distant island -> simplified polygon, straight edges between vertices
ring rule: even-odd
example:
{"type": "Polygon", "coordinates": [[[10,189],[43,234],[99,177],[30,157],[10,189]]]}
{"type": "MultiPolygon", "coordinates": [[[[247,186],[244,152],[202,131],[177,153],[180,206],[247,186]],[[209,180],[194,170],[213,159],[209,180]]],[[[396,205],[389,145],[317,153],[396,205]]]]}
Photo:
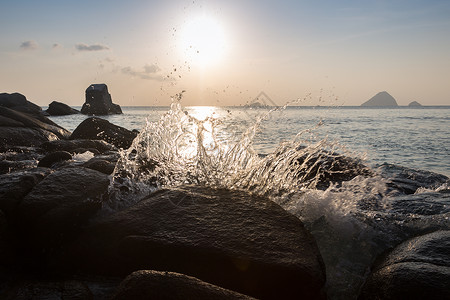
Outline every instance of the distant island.
{"type": "Polygon", "coordinates": [[[407,106],[412,107],[421,107],[422,106],[419,102],[415,101],[412,102],[408,104],[410,105],[407,106]]]}
{"type": "Polygon", "coordinates": [[[384,91],[378,93],[367,101],[362,104],[361,105],[361,106],[366,107],[382,107],[380,106],[387,107],[398,107],[398,105],[396,101],[388,92],[384,91]]]}

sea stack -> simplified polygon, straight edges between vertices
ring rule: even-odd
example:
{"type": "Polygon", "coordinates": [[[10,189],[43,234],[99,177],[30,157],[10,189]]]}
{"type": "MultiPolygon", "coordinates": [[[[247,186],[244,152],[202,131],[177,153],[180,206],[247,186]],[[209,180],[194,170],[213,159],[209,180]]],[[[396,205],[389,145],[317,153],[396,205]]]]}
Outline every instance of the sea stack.
{"type": "Polygon", "coordinates": [[[86,90],[86,98],[85,102],[82,107],[81,113],[89,115],[103,115],[118,114],[122,114],[122,111],[119,105],[113,103],[106,84],[91,84],[86,90]]]}
{"type": "Polygon", "coordinates": [[[396,101],[388,92],[384,91],[378,93],[367,101],[362,104],[361,105],[361,106],[366,107],[397,107],[398,105],[396,101]]]}

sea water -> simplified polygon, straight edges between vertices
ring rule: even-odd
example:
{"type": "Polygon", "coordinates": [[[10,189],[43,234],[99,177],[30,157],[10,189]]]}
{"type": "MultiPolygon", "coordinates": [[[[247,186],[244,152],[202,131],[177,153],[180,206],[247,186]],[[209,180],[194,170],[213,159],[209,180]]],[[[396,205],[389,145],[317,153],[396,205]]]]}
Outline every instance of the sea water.
{"type": "MultiPolygon", "coordinates": [[[[183,107],[179,96],[175,98],[170,108],[153,107],[123,108],[124,114],[104,117],[111,122],[129,129],[138,129],[140,133],[129,149],[120,151],[121,155],[111,181],[111,209],[120,209],[131,205],[144,194],[155,189],[186,184],[196,184],[242,190],[268,197],[299,218],[315,237],[326,267],[328,298],[333,299],[356,299],[376,257],[386,250],[411,237],[440,229],[450,230],[450,198],[448,178],[430,172],[450,175],[450,111],[448,107],[400,108],[322,107],[247,108],[239,107],[183,107]],[[402,193],[392,188],[396,174],[402,173],[426,185],[410,193],[402,193]]],[[[80,115],[53,118],[54,121],[71,131],[86,117],[80,115]]]]}
{"type": "MultiPolygon", "coordinates": [[[[273,112],[261,125],[253,142],[253,147],[258,154],[268,154],[275,150],[280,142],[292,139],[298,132],[316,127],[318,123],[322,124],[315,134],[335,140],[352,151],[365,155],[369,164],[393,163],[412,168],[429,170],[450,176],[450,106],[412,108],[408,107],[387,108],[347,107],[306,107],[290,106],[285,109],[273,112]]],[[[222,119],[221,131],[225,139],[242,132],[252,124],[258,117],[267,112],[269,108],[252,109],[243,107],[194,106],[182,108],[186,111],[201,119],[209,114],[222,119]]],[[[101,116],[112,123],[126,128],[130,130],[141,130],[145,125],[147,120],[155,123],[170,107],[138,107],[124,106],[122,115],[101,116]]],[[[81,115],[50,117],[53,121],[70,131],[74,130],[87,116],[81,115]]]]}

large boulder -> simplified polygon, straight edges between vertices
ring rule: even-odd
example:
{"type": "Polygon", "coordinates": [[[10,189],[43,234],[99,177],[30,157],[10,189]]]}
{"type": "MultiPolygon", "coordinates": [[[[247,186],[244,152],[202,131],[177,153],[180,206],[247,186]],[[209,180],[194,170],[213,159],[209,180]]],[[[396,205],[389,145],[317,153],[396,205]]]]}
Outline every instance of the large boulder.
{"type": "Polygon", "coordinates": [[[82,107],[81,113],[91,115],[100,115],[119,114],[123,113],[119,105],[113,103],[106,84],[91,84],[86,90],[86,98],[85,102],[82,107]]]}
{"type": "Polygon", "coordinates": [[[67,245],[64,253],[55,264],[69,272],[78,271],[108,275],[126,275],[134,271],[146,269],[179,272],[222,287],[262,299],[324,299],[325,271],[321,256],[314,239],[306,230],[300,220],[266,198],[250,195],[244,192],[193,186],[187,186],[153,193],[130,208],[98,220],[86,229],[84,233],[72,243],[67,245]]]}
{"type": "Polygon", "coordinates": [[[97,171],[80,167],[69,167],[56,170],[33,187],[16,208],[13,223],[24,240],[24,244],[21,248],[25,252],[25,256],[38,263],[44,263],[45,260],[38,261],[35,257],[40,255],[51,256],[65,242],[73,239],[80,230],[97,212],[101,207],[102,197],[107,191],[109,184],[109,179],[107,175],[97,171]]]}
{"type": "Polygon", "coordinates": [[[202,281],[196,278],[172,272],[162,272],[150,270],[135,271],[127,277],[120,285],[112,300],[126,300],[130,299],[139,300],[154,299],[177,300],[192,299],[203,300],[217,299],[230,300],[234,299],[249,300],[254,298],[224,289],[202,281]]]}
{"type": "Polygon", "coordinates": [[[0,175],[0,208],[9,218],[14,213],[17,207],[22,201],[25,196],[32,190],[34,186],[40,182],[46,176],[51,172],[48,169],[36,168],[31,170],[0,175]]]}
{"type": "Polygon", "coordinates": [[[0,93],[0,106],[10,108],[19,111],[32,114],[39,114],[42,112],[42,108],[39,106],[27,100],[25,96],[19,93],[11,93],[13,94],[5,93],[0,93]]]}
{"type": "Polygon", "coordinates": [[[119,148],[123,148],[125,149],[130,147],[134,139],[138,134],[125,128],[115,125],[106,120],[99,118],[95,117],[91,117],[86,119],[81,123],[78,126],[73,132],[69,139],[80,139],[103,140],[114,145],[119,148]]]}
{"type": "Polygon", "coordinates": [[[377,262],[373,268],[372,273],[367,280],[363,288],[359,299],[449,299],[450,293],[450,231],[438,231],[432,233],[413,238],[399,245],[391,252],[377,262]]]}
{"type": "Polygon", "coordinates": [[[49,115],[54,116],[58,116],[75,114],[79,114],[81,112],[77,110],[72,108],[66,104],[60,102],[54,101],[50,103],[48,108],[46,111],[49,115]]]}
{"type": "Polygon", "coordinates": [[[57,151],[48,154],[41,159],[38,164],[38,167],[45,167],[50,168],[56,164],[72,159],[72,155],[69,152],[65,151],[57,151]]]}
{"type": "Polygon", "coordinates": [[[0,143],[3,147],[18,146],[38,146],[46,141],[61,139],[65,139],[70,136],[70,132],[51,122],[51,121],[42,115],[41,119],[44,118],[49,122],[44,122],[32,115],[2,106],[0,106],[0,143]]]}

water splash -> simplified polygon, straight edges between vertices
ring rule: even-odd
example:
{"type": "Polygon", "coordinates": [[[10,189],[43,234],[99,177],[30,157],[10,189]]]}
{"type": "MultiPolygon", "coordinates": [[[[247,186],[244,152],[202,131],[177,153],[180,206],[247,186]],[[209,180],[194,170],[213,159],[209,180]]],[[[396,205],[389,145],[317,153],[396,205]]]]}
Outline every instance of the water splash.
{"type": "MultiPolygon", "coordinates": [[[[395,177],[395,171],[409,176],[412,171],[399,170],[395,167],[389,167],[383,171],[372,169],[364,165],[362,157],[353,153],[335,141],[319,137],[316,133],[321,127],[321,121],[313,128],[302,130],[292,140],[281,143],[275,151],[264,156],[258,155],[253,147],[253,142],[258,131],[274,111],[282,111],[285,107],[279,107],[263,112],[237,137],[219,138],[224,120],[213,115],[197,118],[183,109],[180,102],[184,93],[174,96],[171,108],[156,122],[147,122],[128,150],[122,150],[112,178],[110,188],[111,198],[110,208],[119,209],[129,206],[150,192],[160,188],[189,184],[205,185],[215,188],[237,189],[268,197],[299,218],[315,237],[326,266],[327,276],[327,293],[330,299],[355,299],[376,257],[382,252],[407,238],[438,228],[450,228],[448,207],[450,199],[441,197],[440,203],[433,203],[433,199],[427,201],[436,208],[431,213],[416,207],[407,207],[402,203],[411,199],[399,198],[399,187],[407,181],[395,177]],[[397,187],[394,192],[392,186],[397,187]]],[[[431,180],[427,186],[417,189],[418,206],[425,201],[420,196],[430,192],[448,191],[447,184],[440,189],[430,190],[431,180]]],[[[425,174],[421,177],[431,179],[430,174],[425,174]]],[[[437,176],[435,181],[442,182],[441,178],[437,176]]]]}
{"type": "Polygon", "coordinates": [[[337,142],[326,139],[318,140],[314,133],[323,123],[319,122],[316,127],[299,132],[291,141],[280,144],[276,151],[264,157],[259,156],[253,148],[253,141],[262,123],[270,117],[273,112],[285,109],[287,105],[274,108],[258,115],[252,124],[237,138],[231,138],[225,141],[217,137],[216,129],[220,127],[222,120],[211,115],[199,120],[182,108],[181,103],[183,92],[173,97],[170,110],[162,116],[158,122],[147,122],[145,127],[133,142],[130,148],[122,151],[114,172],[110,191],[115,194],[113,206],[127,206],[142,195],[159,188],[189,184],[197,184],[218,188],[239,189],[266,196],[279,196],[297,192],[303,189],[318,188],[325,189],[334,181],[348,180],[358,175],[370,175],[370,170],[363,165],[359,159],[347,157],[337,153],[342,149],[337,142]]]}

